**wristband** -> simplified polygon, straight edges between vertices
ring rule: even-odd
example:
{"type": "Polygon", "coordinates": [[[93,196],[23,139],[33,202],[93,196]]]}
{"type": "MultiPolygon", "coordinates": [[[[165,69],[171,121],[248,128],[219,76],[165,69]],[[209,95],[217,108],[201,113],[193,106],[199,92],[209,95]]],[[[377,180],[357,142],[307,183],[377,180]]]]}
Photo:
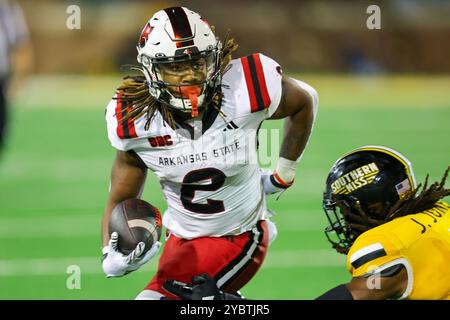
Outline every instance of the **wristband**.
{"type": "Polygon", "coordinates": [[[275,178],[278,180],[277,182],[282,185],[290,186],[293,182],[295,178],[297,163],[296,161],[289,160],[285,158],[281,157],[280,157],[278,161],[276,170],[274,174],[275,178]]]}

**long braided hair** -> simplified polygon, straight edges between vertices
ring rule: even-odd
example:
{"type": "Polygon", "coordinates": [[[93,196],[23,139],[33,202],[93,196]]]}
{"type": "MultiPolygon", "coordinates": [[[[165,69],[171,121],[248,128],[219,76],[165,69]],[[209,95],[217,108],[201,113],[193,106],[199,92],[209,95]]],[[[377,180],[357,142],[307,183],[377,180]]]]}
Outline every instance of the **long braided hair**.
{"type": "Polygon", "coordinates": [[[434,207],[435,203],[446,196],[450,195],[450,189],[445,189],[445,183],[450,169],[450,165],[446,170],[440,182],[435,182],[428,187],[428,181],[429,175],[426,176],[422,191],[420,191],[422,184],[419,185],[417,189],[408,193],[394,205],[386,217],[386,221],[390,221],[396,218],[410,214],[413,214],[428,210],[434,207]]]}
{"type": "MultiPolygon", "coordinates": [[[[160,112],[165,122],[174,129],[175,125],[174,116],[170,107],[165,106],[156,100],[149,92],[149,84],[142,74],[137,76],[127,76],[123,78],[123,82],[116,90],[116,95],[115,99],[121,99],[129,106],[126,110],[126,114],[121,118],[121,123],[125,122],[129,120],[133,121],[146,114],[146,122],[144,127],[147,131],[156,111],[160,112]]],[[[227,71],[227,67],[232,59],[232,53],[239,47],[233,38],[229,38],[229,32],[228,32],[222,52],[220,54],[220,72],[222,76],[227,71]]],[[[223,93],[219,90],[212,98],[210,105],[219,111],[223,93]]],[[[131,69],[136,70],[141,70],[136,66],[132,66],[131,69]]],[[[216,28],[211,26],[214,33],[216,28]]]]}

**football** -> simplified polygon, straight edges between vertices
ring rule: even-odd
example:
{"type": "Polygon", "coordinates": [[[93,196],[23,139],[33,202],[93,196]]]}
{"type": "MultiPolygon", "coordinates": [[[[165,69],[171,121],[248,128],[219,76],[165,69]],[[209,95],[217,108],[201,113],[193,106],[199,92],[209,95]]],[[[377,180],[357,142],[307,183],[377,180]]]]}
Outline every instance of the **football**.
{"type": "Polygon", "coordinates": [[[145,248],[144,253],[150,249],[154,243],[160,240],[162,227],[161,216],[160,211],[155,207],[143,200],[139,199],[128,199],[118,204],[113,210],[109,222],[109,236],[114,232],[117,232],[119,236],[118,249],[123,254],[127,255],[133,251],[139,242],[145,242],[145,248]]]}

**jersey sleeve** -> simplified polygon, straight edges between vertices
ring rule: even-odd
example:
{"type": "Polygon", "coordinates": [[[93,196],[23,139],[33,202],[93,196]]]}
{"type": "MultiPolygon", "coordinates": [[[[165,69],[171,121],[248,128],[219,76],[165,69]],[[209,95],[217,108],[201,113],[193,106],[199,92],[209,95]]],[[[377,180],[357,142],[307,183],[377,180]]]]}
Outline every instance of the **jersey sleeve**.
{"type": "Polygon", "coordinates": [[[127,106],[125,104],[122,100],[118,99],[117,100],[115,95],[114,98],[108,103],[105,114],[105,117],[107,125],[107,129],[108,137],[112,146],[118,150],[123,151],[127,151],[132,149],[130,141],[137,137],[135,125],[132,121],[127,121],[123,122],[121,120],[126,113],[127,106]]]}
{"type": "Polygon", "coordinates": [[[390,266],[395,265],[391,262],[399,261],[402,257],[399,249],[399,245],[396,244],[394,239],[386,237],[382,235],[367,234],[362,234],[357,239],[351,248],[347,256],[347,266],[349,271],[353,277],[358,277],[380,271],[386,266],[390,266]]]}
{"type": "Polygon", "coordinates": [[[349,271],[353,277],[367,277],[370,282],[370,277],[377,276],[388,277],[393,275],[403,268],[405,268],[407,273],[407,287],[399,299],[405,299],[409,297],[413,289],[413,284],[414,278],[413,273],[413,269],[408,259],[403,253],[403,245],[399,239],[390,232],[376,232],[372,229],[359,236],[351,248],[347,256],[347,266],[349,271]]]}
{"type": "Polygon", "coordinates": [[[256,53],[242,58],[240,60],[245,81],[246,90],[245,90],[247,110],[252,113],[258,112],[262,112],[265,114],[264,118],[269,118],[276,110],[281,100],[282,88],[282,73],[280,65],[272,59],[260,53],[256,53]]]}

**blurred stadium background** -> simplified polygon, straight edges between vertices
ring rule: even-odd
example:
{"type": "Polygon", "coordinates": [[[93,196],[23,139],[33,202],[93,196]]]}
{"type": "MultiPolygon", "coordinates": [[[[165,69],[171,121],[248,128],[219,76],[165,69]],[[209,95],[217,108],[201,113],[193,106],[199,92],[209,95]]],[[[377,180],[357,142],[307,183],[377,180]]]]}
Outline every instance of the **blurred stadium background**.
{"type": "MultiPolygon", "coordinates": [[[[276,59],[287,73],[309,83],[318,90],[320,97],[319,113],[311,140],[300,164],[296,184],[278,200],[270,199],[269,205],[277,214],[274,219],[280,233],[269,251],[265,264],[256,276],[241,292],[252,299],[312,299],[327,289],[348,280],[344,257],[331,250],[323,233],[325,218],[321,208],[321,196],[326,176],[335,159],[348,150],[362,145],[375,144],[390,146],[405,154],[413,163],[417,180],[422,182],[428,172],[432,181],[440,179],[449,162],[450,146],[450,19],[450,3],[444,0],[340,1],[160,1],[74,1],[20,1],[28,24],[34,56],[34,68],[12,98],[8,140],[0,158],[0,299],[132,299],[147,284],[156,268],[156,259],[137,272],[119,279],[106,279],[101,269],[100,223],[108,189],[110,168],[114,154],[106,135],[104,108],[126,72],[121,66],[135,63],[135,44],[142,27],[154,11],[171,5],[185,5],[200,13],[216,26],[218,34],[223,37],[228,28],[241,46],[235,57],[259,51],[276,59]],[[381,30],[368,30],[366,7],[375,3],[381,7],[381,30]],[[81,30],[66,29],[67,7],[75,3],[81,8],[81,30]],[[81,289],[67,289],[67,268],[71,265],[79,266],[81,271],[81,289]]],[[[167,208],[156,180],[151,174],[143,198],[162,209],[167,208]]],[[[281,128],[281,122],[265,122],[264,129],[281,128]]]]}

